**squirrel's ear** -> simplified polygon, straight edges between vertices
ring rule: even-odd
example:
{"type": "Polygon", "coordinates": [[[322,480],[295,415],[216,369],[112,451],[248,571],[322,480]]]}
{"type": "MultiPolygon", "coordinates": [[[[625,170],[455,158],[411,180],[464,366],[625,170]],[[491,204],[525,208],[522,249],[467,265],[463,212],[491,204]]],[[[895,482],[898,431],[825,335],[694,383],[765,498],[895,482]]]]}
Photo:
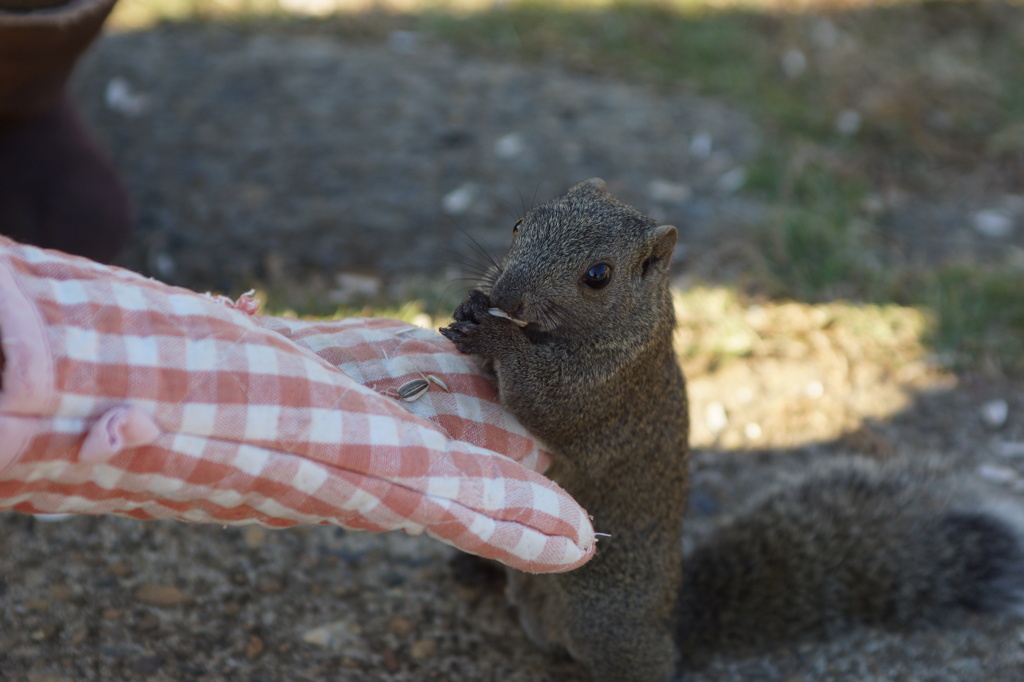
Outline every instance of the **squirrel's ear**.
{"type": "Polygon", "coordinates": [[[652,265],[659,263],[669,264],[677,242],[678,234],[677,229],[671,225],[661,225],[650,230],[648,237],[649,253],[643,264],[643,276],[647,275],[652,265]]]}
{"type": "Polygon", "coordinates": [[[570,188],[569,193],[586,192],[586,191],[595,192],[599,194],[607,194],[607,188],[606,183],[602,178],[594,177],[577,184],[570,188]]]}
{"type": "Polygon", "coordinates": [[[661,225],[651,230],[652,255],[659,259],[668,259],[671,257],[676,245],[678,237],[678,232],[675,226],[669,225],[661,225]]]}

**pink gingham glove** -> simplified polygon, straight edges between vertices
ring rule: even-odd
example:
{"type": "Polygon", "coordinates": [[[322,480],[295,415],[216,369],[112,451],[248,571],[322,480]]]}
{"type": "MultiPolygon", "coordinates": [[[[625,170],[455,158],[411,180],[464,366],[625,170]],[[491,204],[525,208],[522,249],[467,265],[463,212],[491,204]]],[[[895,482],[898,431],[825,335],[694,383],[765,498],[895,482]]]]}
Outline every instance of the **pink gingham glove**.
{"type": "Polygon", "coordinates": [[[362,530],[421,532],[461,549],[529,572],[560,572],[580,566],[592,556],[596,540],[588,516],[568,494],[540,473],[548,462],[530,435],[498,403],[495,389],[474,364],[437,333],[384,319],[313,322],[254,315],[257,304],[244,296],[235,304],[152,281],[130,272],[59,253],[21,245],[0,236],[0,508],[32,513],[120,514],[137,518],[284,527],[300,523],[333,524],[362,530]],[[398,389],[413,380],[426,380],[428,387],[413,403],[399,399],[398,389]]]}

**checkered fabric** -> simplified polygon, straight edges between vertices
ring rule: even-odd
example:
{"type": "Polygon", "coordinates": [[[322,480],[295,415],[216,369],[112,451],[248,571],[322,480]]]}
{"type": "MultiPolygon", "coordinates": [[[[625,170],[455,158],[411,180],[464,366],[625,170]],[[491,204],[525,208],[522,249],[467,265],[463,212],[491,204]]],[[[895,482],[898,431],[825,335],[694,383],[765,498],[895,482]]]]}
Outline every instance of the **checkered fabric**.
{"type": "Polygon", "coordinates": [[[138,518],[283,527],[301,523],[334,524],[362,530],[422,532],[461,549],[531,572],[564,572],[585,563],[593,555],[595,538],[588,516],[570,496],[540,473],[548,460],[522,426],[499,406],[494,387],[475,365],[435,332],[384,319],[311,322],[252,314],[259,305],[245,297],[234,303],[172,287],[124,270],[0,239],[0,508],[32,513],[120,514],[138,518]],[[399,399],[398,388],[416,379],[428,381],[428,390],[412,403],[399,399]]]}

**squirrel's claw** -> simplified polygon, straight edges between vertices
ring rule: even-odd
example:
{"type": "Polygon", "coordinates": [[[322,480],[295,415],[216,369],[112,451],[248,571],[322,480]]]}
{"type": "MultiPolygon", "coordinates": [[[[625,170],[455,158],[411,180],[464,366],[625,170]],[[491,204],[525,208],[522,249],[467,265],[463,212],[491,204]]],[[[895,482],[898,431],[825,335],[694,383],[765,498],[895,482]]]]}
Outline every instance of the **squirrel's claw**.
{"type": "Polygon", "coordinates": [[[456,322],[465,322],[480,323],[490,305],[488,297],[481,291],[475,289],[470,291],[468,297],[458,306],[453,315],[456,322]]]}
{"type": "Polygon", "coordinates": [[[482,292],[478,290],[472,290],[466,299],[459,305],[454,314],[454,322],[448,326],[440,329],[440,333],[453,342],[458,350],[465,354],[488,356],[488,351],[493,352],[493,317],[489,315],[487,311],[490,306],[489,298],[482,292]]]}
{"type": "Polygon", "coordinates": [[[479,349],[486,347],[486,342],[482,343],[480,337],[481,325],[473,321],[455,321],[448,326],[440,329],[440,333],[451,341],[462,354],[479,354],[479,349]]]}

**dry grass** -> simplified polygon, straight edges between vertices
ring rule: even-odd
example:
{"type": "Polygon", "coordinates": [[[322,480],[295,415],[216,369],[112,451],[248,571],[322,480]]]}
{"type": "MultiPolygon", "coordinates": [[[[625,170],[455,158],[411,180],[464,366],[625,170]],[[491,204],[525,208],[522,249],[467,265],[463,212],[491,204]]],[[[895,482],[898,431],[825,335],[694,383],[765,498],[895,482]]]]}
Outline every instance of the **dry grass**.
{"type": "Polygon", "coordinates": [[[676,310],[679,323],[676,339],[678,353],[688,364],[691,376],[708,372],[734,358],[797,358],[809,356],[827,345],[852,361],[870,361],[895,372],[901,367],[920,361],[928,354],[921,340],[929,326],[926,314],[917,309],[893,305],[857,305],[840,302],[814,305],[789,301],[766,301],[754,304],[741,302],[734,290],[722,287],[697,287],[676,292],[676,310]]]}
{"type": "MultiPolygon", "coordinates": [[[[680,324],[675,340],[689,383],[692,442],[696,448],[737,449],[792,448],[836,439],[859,438],[866,420],[887,418],[909,406],[916,391],[949,387],[950,376],[938,369],[922,339],[929,324],[925,312],[895,305],[811,304],[792,302],[743,303],[731,289],[696,287],[677,293],[676,306],[680,324]]],[[[850,445],[863,450],[862,442],[850,445]]]]}

